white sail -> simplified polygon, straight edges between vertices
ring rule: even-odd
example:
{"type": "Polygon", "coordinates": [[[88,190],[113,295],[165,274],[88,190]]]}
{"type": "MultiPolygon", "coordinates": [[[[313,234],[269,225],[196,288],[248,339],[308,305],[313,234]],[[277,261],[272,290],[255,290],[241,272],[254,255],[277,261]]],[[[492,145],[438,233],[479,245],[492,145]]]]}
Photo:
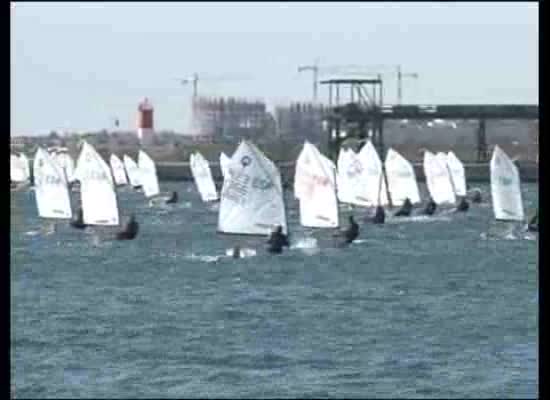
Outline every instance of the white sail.
{"type": "Polygon", "coordinates": [[[387,193],[386,183],[384,177],[384,173],[382,163],[376,150],[371,141],[369,139],[358,154],[358,158],[363,167],[360,185],[357,186],[358,191],[356,195],[365,200],[369,206],[375,206],[380,205],[384,206],[389,204],[387,193]]]}
{"type": "Polygon", "coordinates": [[[30,180],[30,163],[27,157],[24,153],[20,153],[19,156],[19,158],[21,161],[22,168],[24,172],[24,181],[26,181],[30,180]]]}
{"type": "Polygon", "coordinates": [[[230,158],[223,152],[220,153],[220,157],[219,159],[221,172],[224,179],[227,175],[228,171],[228,165],[230,162],[230,158]]]}
{"type": "Polygon", "coordinates": [[[366,207],[370,205],[369,201],[365,195],[365,178],[365,168],[358,155],[351,149],[350,149],[342,154],[338,168],[337,188],[338,198],[341,202],[366,207]]]}
{"type": "Polygon", "coordinates": [[[128,182],[126,177],[126,173],[124,167],[124,165],[120,159],[115,154],[111,154],[110,159],[110,165],[115,183],[117,185],[126,185],[128,182]]]}
{"type": "Polygon", "coordinates": [[[140,172],[141,184],[143,188],[144,193],[146,197],[151,197],[156,195],[160,193],[159,184],[155,164],[153,160],[141,149],[138,156],[138,164],[140,172]]]}
{"type": "Polygon", "coordinates": [[[456,200],[449,172],[446,163],[442,165],[437,156],[427,150],[424,154],[424,160],[423,164],[427,187],[433,201],[437,204],[449,203],[454,204],[456,200]]]}
{"type": "Polygon", "coordinates": [[[14,182],[24,182],[28,179],[25,168],[24,161],[21,157],[11,153],[10,158],[10,180],[14,182]]]}
{"type": "Polygon", "coordinates": [[[466,188],[466,184],[465,171],[464,167],[462,163],[456,156],[452,151],[447,153],[446,160],[447,166],[449,170],[451,177],[455,194],[458,196],[466,196],[467,193],[466,188]]]}
{"type": "Polygon", "coordinates": [[[218,219],[218,231],[224,233],[262,235],[268,235],[276,224],[282,226],[283,233],[287,234],[287,224],[280,173],[278,169],[258,148],[248,141],[242,141],[238,147],[228,166],[230,173],[226,176],[221,195],[218,219]]]}
{"type": "Polygon", "coordinates": [[[340,202],[345,203],[349,203],[352,198],[352,188],[350,184],[350,180],[347,174],[347,168],[350,161],[350,153],[351,149],[341,149],[338,156],[337,163],[337,171],[336,175],[337,189],[337,197],[340,202]]]}
{"type": "Polygon", "coordinates": [[[389,192],[392,200],[393,206],[401,206],[407,197],[414,204],[420,202],[419,192],[413,165],[396,151],[391,148],[388,151],[385,162],[385,166],[389,192]]]}
{"type": "Polygon", "coordinates": [[[38,211],[39,216],[43,218],[68,219],[72,217],[70,197],[63,171],[43,149],[39,148],[36,153],[34,158],[33,165],[35,189],[34,193],[36,198],[38,211]]]}
{"type": "Polygon", "coordinates": [[[491,176],[491,192],[495,219],[499,220],[524,221],[524,215],[521,192],[521,185],[519,173],[517,167],[503,151],[497,146],[495,146],[490,164],[491,176]]]}
{"type": "Polygon", "coordinates": [[[131,185],[134,187],[141,186],[141,176],[139,168],[136,162],[126,154],[123,157],[124,165],[131,185]]]}
{"type": "Polygon", "coordinates": [[[89,175],[90,164],[93,160],[92,166],[98,171],[106,173],[109,181],[111,185],[114,185],[109,166],[107,164],[95,149],[93,146],[84,141],[82,147],[81,151],[76,163],[76,167],[73,176],[74,180],[79,180],[82,184],[82,179],[89,175]]]}
{"type": "Polygon", "coordinates": [[[116,195],[110,169],[107,164],[90,144],[84,143],[77,164],[77,168],[75,172],[81,185],[80,189],[84,223],[90,225],[119,225],[119,215],[116,195]]]}
{"type": "Polygon", "coordinates": [[[67,152],[61,152],[56,155],[55,159],[64,172],[65,179],[69,182],[72,182],[74,179],[74,169],[75,169],[73,160],[67,152]]]}
{"type": "Polygon", "coordinates": [[[208,162],[199,152],[190,155],[190,168],[195,182],[202,199],[205,202],[214,201],[218,199],[218,196],[211,172],[210,167],[208,162]]]}
{"type": "Polygon", "coordinates": [[[308,227],[335,228],[339,226],[338,210],[338,206],[336,194],[336,182],[334,165],[311,144],[306,141],[302,150],[296,162],[295,181],[295,189],[296,193],[299,197],[300,207],[300,222],[302,226],[308,227]]]}

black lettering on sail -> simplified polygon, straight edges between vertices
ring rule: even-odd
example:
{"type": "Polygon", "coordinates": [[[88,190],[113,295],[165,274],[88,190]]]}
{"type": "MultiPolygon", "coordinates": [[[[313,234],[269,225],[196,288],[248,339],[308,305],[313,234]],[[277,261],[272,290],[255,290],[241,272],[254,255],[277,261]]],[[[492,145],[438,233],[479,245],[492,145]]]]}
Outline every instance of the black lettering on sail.
{"type": "Polygon", "coordinates": [[[244,204],[248,193],[248,185],[250,180],[250,176],[246,174],[241,173],[231,176],[230,182],[225,190],[224,197],[237,203],[244,204]]]}

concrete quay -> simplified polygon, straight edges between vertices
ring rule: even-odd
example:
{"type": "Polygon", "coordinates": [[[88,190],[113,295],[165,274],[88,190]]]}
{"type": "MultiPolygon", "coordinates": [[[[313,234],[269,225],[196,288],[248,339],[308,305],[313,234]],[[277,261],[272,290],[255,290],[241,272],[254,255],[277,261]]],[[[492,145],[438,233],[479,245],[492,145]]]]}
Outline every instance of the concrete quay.
{"type": "MultiPolygon", "coordinates": [[[[183,181],[192,180],[192,175],[188,162],[156,162],[158,176],[160,180],[171,181],[183,181]]],[[[489,163],[465,163],[466,178],[468,182],[484,182],[489,183],[490,179],[490,168],[489,163]]],[[[534,183],[538,182],[538,164],[533,162],[515,162],[519,169],[522,182],[529,182],[534,183]]],[[[283,182],[288,185],[292,182],[294,174],[294,162],[288,162],[284,163],[278,163],[282,176],[283,182]]],[[[213,177],[215,181],[221,181],[222,177],[219,163],[210,162],[213,177]]],[[[417,180],[421,182],[425,182],[422,163],[413,163],[417,180]]]]}

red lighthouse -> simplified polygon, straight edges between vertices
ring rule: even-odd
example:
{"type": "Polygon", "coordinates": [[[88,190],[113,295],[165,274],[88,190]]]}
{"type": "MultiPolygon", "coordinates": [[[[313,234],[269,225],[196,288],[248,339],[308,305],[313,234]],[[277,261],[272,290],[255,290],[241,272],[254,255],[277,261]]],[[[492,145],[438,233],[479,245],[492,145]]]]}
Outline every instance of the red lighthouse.
{"type": "Polygon", "coordinates": [[[138,106],[138,110],[137,131],[139,140],[144,144],[151,144],[154,134],[153,112],[154,110],[152,106],[146,97],[138,106]]]}

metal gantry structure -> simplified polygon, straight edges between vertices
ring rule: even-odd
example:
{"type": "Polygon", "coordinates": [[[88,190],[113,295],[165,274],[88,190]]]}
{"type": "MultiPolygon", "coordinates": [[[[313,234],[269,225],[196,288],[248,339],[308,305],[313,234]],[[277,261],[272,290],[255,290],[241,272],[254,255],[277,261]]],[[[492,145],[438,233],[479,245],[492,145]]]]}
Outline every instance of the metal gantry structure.
{"type": "Polygon", "coordinates": [[[361,144],[365,143],[366,139],[370,139],[380,154],[384,154],[383,125],[382,111],[383,107],[383,82],[381,76],[376,79],[332,79],[319,82],[328,86],[330,111],[324,122],[323,127],[328,138],[328,152],[331,159],[336,161],[341,146],[344,141],[351,138],[359,140],[361,144]]]}

